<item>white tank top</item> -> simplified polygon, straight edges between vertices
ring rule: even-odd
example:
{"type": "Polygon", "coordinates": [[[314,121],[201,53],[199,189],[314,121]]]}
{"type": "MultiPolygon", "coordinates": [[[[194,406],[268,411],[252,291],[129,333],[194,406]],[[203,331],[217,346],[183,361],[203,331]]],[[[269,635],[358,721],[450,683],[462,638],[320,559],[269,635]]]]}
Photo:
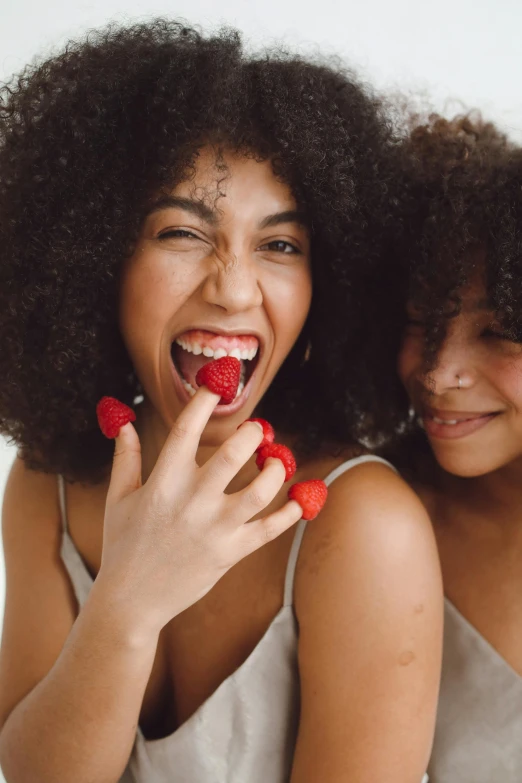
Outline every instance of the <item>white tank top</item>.
{"type": "MultiPolygon", "coordinates": [[[[290,777],[298,725],[300,691],[297,661],[298,633],[293,607],[293,586],[297,560],[306,522],[302,519],[297,526],[287,565],[283,605],[269,626],[261,640],[243,664],[219,686],[189,719],[168,736],[155,740],[146,740],[139,728],[129,762],[120,783],[287,783],[290,777]]],[[[70,577],[80,608],[84,603],[94,582],[68,533],[64,483],[59,476],[59,486],[63,531],[61,556],[70,577]]],[[[328,475],[325,481],[328,485],[346,471],[364,462],[382,462],[392,468],[386,461],[370,454],[345,462],[328,475]]]]}

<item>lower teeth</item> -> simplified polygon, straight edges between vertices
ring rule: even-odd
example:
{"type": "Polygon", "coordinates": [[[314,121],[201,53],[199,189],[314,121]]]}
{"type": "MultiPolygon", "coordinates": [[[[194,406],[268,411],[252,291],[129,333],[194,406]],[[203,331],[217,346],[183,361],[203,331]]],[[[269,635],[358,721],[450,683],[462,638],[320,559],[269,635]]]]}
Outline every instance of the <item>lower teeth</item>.
{"type": "MultiPolygon", "coordinates": [[[[195,395],[196,391],[192,385],[183,379],[181,379],[184,387],[191,397],[195,395]]],[[[246,385],[241,381],[238,386],[238,387],[235,399],[237,399],[242,393],[246,385]]]]}
{"type": "Polygon", "coordinates": [[[196,391],[192,386],[191,384],[182,379],[182,383],[184,387],[191,397],[192,396],[196,393],[196,391]]]}

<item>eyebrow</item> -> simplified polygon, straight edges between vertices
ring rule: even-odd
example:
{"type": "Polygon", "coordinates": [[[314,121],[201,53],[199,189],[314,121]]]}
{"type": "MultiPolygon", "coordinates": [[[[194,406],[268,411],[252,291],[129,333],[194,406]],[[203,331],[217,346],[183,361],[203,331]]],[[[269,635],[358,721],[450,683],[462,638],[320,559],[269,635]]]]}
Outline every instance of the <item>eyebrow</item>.
{"type": "Polygon", "coordinates": [[[218,222],[218,214],[201,200],[196,200],[170,195],[164,195],[154,202],[149,214],[165,209],[172,208],[179,208],[185,211],[189,212],[202,219],[214,227],[218,222]]]}
{"type": "Polygon", "coordinates": [[[296,210],[289,210],[270,215],[263,219],[259,225],[259,229],[263,229],[273,227],[286,223],[296,223],[305,228],[309,228],[309,225],[304,212],[296,210]]]}
{"type": "MultiPolygon", "coordinates": [[[[174,208],[178,208],[189,212],[202,219],[213,226],[217,225],[219,221],[219,213],[211,208],[202,201],[171,195],[164,195],[155,201],[150,209],[149,214],[165,209],[174,208]]],[[[266,217],[259,223],[259,229],[263,229],[276,226],[287,223],[296,223],[308,229],[308,223],[304,211],[294,210],[286,210],[266,217]]]]}
{"type": "Polygon", "coordinates": [[[475,310],[490,310],[494,309],[491,300],[488,298],[484,298],[480,300],[475,304],[475,310]]]}

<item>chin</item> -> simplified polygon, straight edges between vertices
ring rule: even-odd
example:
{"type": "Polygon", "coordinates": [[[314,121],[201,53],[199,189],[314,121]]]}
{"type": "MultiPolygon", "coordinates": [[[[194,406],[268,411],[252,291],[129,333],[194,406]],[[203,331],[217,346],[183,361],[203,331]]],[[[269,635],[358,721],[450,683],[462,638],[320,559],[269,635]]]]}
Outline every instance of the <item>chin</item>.
{"type": "Polygon", "coordinates": [[[443,453],[436,449],[433,449],[434,456],[441,468],[451,474],[463,478],[477,478],[486,475],[495,471],[502,467],[504,463],[485,458],[481,455],[473,454],[462,455],[443,453]]]}

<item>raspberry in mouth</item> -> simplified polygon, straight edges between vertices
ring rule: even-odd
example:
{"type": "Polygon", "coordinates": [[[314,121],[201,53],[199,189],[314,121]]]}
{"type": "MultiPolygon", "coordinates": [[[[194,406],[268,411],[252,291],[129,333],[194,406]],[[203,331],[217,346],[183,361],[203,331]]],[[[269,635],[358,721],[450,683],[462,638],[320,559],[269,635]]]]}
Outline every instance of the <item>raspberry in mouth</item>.
{"type": "Polygon", "coordinates": [[[203,366],[212,361],[227,356],[231,356],[241,361],[241,373],[236,400],[240,398],[253,375],[259,360],[259,339],[251,334],[244,334],[231,336],[203,330],[190,330],[177,336],[171,346],[171,356],[173,364],[183,387],[190,397],[194,395],[198,387],[196,380],[197,373],[203,366]]]}

